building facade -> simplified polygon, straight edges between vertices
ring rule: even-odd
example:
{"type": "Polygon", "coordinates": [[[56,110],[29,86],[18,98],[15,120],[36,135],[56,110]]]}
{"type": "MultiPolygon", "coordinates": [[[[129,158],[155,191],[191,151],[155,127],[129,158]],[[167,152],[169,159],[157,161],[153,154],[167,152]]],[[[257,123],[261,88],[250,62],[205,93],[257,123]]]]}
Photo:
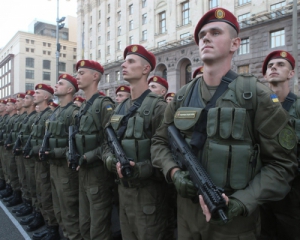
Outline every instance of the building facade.
{"type": "MultiPolygon", "coordinates": [[[[56,42],[55,25],[53,25],[36,21],[33,33],[18,31],[12,38],[0,51],[0,98],[6,98],[15,96],[18,92],[25,92],[26,90],[33,89],[37,83],[44,83],[53,87],[57,81],[56,74],[56,42]]],[[[77,24],[76,17],[73,21],[73,25],[68,25],[73,29],[72,31],[73,41],[69,41],[69,32],[68,28],[65,28],[60,31],[60,43],[61,45],[59,61],[59,73],[67,73],[72,74],[76,71],[74,68],[76,63],[77,53],[77,44],[74,38],[77,33],[73,34],[77,24]]]]}
{"type": "MultiPolygon", "coordinates": [[[[261,70],[263,61],[269,52],[276,50],[285,50],[292,53],[292,2],[279,0],[177,0],[171,1],[160,0],[77,0],[78,6],[78,46],[77,59],[91,59],[99,62],[104,66],[105,72],[99,85],[99,89],[114,98],[116,88],[121,84],[126,84],[122,77],[120,66],[123,60],[123,51],[128,44],[140,44],[154,53],[157,59],[157,66],[151,74],[164,77],[169,82],[169,91],[175,92],[190,80],[194,70],[202,65],[199,55],[199,50],[193,39],[194,30],[196,25],[205,12],[213,8],[220,7],[226,8],[235,14],[240,24],[241,47],[234,57],[233,62],[233,69],[240,73],[249,73],[253,74],[263,81],[261,70]]],[[[300,21],[298,17],[298,38],[299,34],[300,21]]],[[[298,0],[298,14],[300,8],[300,4],[298,0]]],[[[298,40],[298,50],[300,47],[300,41],[298,40]]],[[[299,57],[294,55],[297,62],[299,57]]]]}

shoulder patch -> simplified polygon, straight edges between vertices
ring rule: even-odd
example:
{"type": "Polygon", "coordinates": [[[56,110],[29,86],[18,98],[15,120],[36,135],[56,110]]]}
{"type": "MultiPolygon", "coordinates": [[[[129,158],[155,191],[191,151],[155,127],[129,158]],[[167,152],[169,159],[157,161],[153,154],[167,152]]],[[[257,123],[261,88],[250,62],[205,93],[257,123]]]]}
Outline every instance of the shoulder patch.
{"type": "Polygon", "coordinates": [[[108,111],[109,111],[113,110],[111,105],[107,105],[106,108],[108,111]]]}
{"type": "Polygon", "coordinates": [[[286,149],[290,150],[294,148],[297,142],[296,134],[295,133],[292,129],[293,128],[287,127],[285,127],[280,131],[279,136],[279,142],[282,147],[286,149]]]}
{"type": "Polygon", "coordinates": [[[278,98],[276,94],[271,94],[270,97],[273,102],[279,102],[278,98]]]}

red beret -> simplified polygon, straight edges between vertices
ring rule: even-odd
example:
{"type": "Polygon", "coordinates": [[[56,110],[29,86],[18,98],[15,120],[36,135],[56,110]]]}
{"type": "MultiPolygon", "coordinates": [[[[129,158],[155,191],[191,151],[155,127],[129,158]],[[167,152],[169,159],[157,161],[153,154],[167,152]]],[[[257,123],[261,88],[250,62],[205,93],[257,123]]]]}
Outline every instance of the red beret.
{"type": "Polygon", "coordinates": [[[56,103],[52,101],[53,102],[51,102],[47,105],[55,107],[55,108],[59,105],[57,104],[56,103]]]}
{"type": "Polygon", "coordinates": [[[198,35],[201,29],[204,25],[209,23],[212,22],[225,22],[232,26],[236,31],[238,34],[239,32],[239,24],[235,16],[229,11],[223,8],[215,8],[205,13],[199,21],[195,29],[194,34],[194,38],[197,45],[199,45],[199,39],[198,35]]]}
{"type": "Polygon", "coordinates": [[[23,98],[24,99],[25,98],[25,94],[23,93],[18,93],[17,96],[17,98],[23,98]]]}
{"type": "Polygon", "coordinates": [[[54,94],[54,92],[53,88],[45,84],[38,84],[35,86],[35,90],[40,90],[38,89],[48,91],[49,93],[54,94]]]}
{"type": "Polygon", "coordinates": [[[106,96],[103,92],[99,91],[99,94],[102,96],[106,96]]]}
{"type": "Polygon", "coordinates": [[[156,65],[156,59],[153,53],[148,51],[141,45],[140,45],[134,44],[136,45],[130,45],[125,48],[124,53],[124,59],[125,59],[127,55],[134,54],[139,56],[143,58],[147,61],[148,61],[151,66],[151,71],[154,70],[154,69],[156,65]]]}
{"type": "Polygon", "coordinates": [[[35,92],[34,90],[27,90],[26,93],[26,95],[30,95],[33,96],[35,92]]]}
{"type": "Polygon", "coordinates": [[[203,73],[203,66],[201,66],[197,68],[193,73],[192,77],[194,78],[199,74],[203,73]]]}
{"type": "Polygon", "coordinates": [[[279,50],[271,52],[266,58],[265,58],[262,69],[262,73],[265,74],[267,69],[267,66],[270,60],[273,59],[281,58],[287,60],[291,65],[293,70],[295,66],[295,60],[293,56],[289,53],[285,51],[279,50]]]}
{"type": "Polygon", "coordinates": [[[72,100],[74,101],[78,101],[82,103],[86,100],[85,99],[79,96],[77,96],[72,100]]]}
{"type": "Polygon", "coordinates": [[[168,88],[168,83],[165,79],[158,76],[155,76],[151,77],[148,81],[148,86],[151,82],[155,82],[160,84],[166,88],[167,90],[168,88]]]}
{"type": "Polygon", "coordinates": [[[102,74],[104,73],[104,69],[103,68],[98,62],[91,60],[79,60],[76,65],[76,70],[80,69],[81,68],[87,68],[95,70],[101,73],[102,74]]]}
{"type": "Polygon", "coordinates": [[[75,87],[76,93],[79,89],[78,88],[77,80],[72,76],[68,74],[63,74],[59,76],[58,80],[63,79],[68,81],[75,87]]]}
{"type": "Polygon", "coordinates": [[[7,104],[7,100],[5,99],[1,99],[0,102],[0,103],[4,104],[7,104]]]}
{"type": "Polygon", "coordinates": [[[130,93],[130,87],[128,86],[122,85],[118,87],[115,92],[116,94],[121,91],[123,92],[127,92],[130,93]]]}
{"type": "Polygon", "coordinates": [[[11,102],[12,103],[16,103],[16,99],[12,98],[8,98],[7,101],[7,103],[11,102]]]}
{"type": "Polygon", "coordinates": [[[172,92],[168,93],[165,97],[166,100],[168,97],[174,97],[175,95],[175,93],[172,92]]]}

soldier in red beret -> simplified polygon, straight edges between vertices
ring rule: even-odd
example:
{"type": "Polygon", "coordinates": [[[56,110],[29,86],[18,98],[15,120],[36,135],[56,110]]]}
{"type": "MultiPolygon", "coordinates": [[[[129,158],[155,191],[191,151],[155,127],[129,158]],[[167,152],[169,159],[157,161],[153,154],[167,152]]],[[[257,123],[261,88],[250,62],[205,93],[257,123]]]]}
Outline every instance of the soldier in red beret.
{"type": "Polygon", "coordinates": [[[150,90],[160,96],[166,97],[164,96],[167,94],[168,88],[168,83],[164,78],[157,76],[152,76],[148,81],[148,85],[150,90]]]}
{"type": "Polygon", "coordinates": [[[167,104],[162,97],[150,91],[147,80],[150,73],[155,67],[156,62],[155,56],[141,45],[133,44],[125,48],[124,53],[124,62],[121,66],[124,80],[130,83],[131,97],[119,104],[110,120],[110,123],[119,139],[125,154],[130,160],[130,168],[132,172],[131,176],[124,176],[124,171],[121,172],[121,165],[115,155],[114,156],[108,148],[104,155],[105,165],[110,172],[117,173],[119,177],[119,181],[118,190],[120,202],[120,218],[121,230],[123,239],[172,239],[174,231],[172,224],[173,220],[170,216],[173,212],[170,208],[168,201],[168,185],[163,179],[162,172],[157,172],[152,164],[150,156],[150,150],[151,140],[162,119],[167,104]],[[122,117],[120,117],[125,115],[130,117],[122,117]]]}
{"type": "Polygon", "coordinates": [[[122,85],[117,88],[115,94],[116,92],[116,102],[119,103],[123,102],[126,99],[130,97],[130,87],[125,85],[122,85]]]}
{"type": "Polygon", "coordinates": [[[171,92],[167,94],[165,98],[167,103],[170,103],[173,99],[175,95],[175,93],[171,92]]]}
{"type": "MultiPolygon", "coordinates": [[[[3,131],[4,129],[6,120],[8,116],[7,112],[5,110],[6,103],[7,103],[5,99],[1,99],[0,102],[0,131],[3,131]]],[[[3,141],[2,139],[0,146],[0,191],[5,189],[6,188],[6,184],[4,175],[3,171],[2,162],[4,149],[3,146],[3,141]]]]}
{"type": "Polygon", "coordinates": [[[76,129],[79,130],[75,136],[76,146],[79,156],[77,169],[79,172],[79,214],[80,232],[83,239],[111,239],[111,226],[112,196],[111,186],[115,183],[108,173],[99,156],[101,155],[104,138],[104,129],[110,118],[114,107],[114,103],[109,97],[100,95],[97,88],[104,71],[103,67],[97,62],[89,60],[81,60],[76,64],[77,74],[77,81],[79,89],[83,90],[86,100],[82,105],[80,109],[80,114],[76,121],[76,129]]]}
{"type": "Polygon", "coordinates": [[[76,96],[73,100],[74,104],[75,104],[79,107],[81,107],[82,103],[86,100],[85,99],[79,96],[76,96]]]}
{"type": "MultiPolygon", "coordinates": [[[[263,204],[261,207],[261,237],[258,239],[297,239],[300,235],[300,218],[299,220],[300,212],[300,174],[298,173],[291,184],[291,190],[284,199],[263,204]]],[[[299,122],[300,120],[300,101],[299,97],[290,91],[290,80],[294,77],[295,59],[289,52],[282,50],[277,50],[268,54],[263,63],[262,72],[266,81],[268,82],[271,89],[278,97],[278,101],[282,104],[282,106],[288,113],[292,121],[299,122]]],[[[299,137],[298,140],[297,148],[298,159],[300,159],[300,150],[299,137]]],[[[300,135],[300,130],[296,123],[295,128],[298,137],[300,135]]],[[[298,167],[300,170],[300,161],[298,167]]]]}
{"type": "Polygon", "coordinates": [[[178,194],[177,199],[178,240],[193,239],[212,240],[247,239],[256,240],[259,234],[259,205],[265,202],[277,200],[283,198],[290,188],[289,184],[294,177],[297,168],[295,151],[296,145],[296,135],[292,128],[287,115],[273,92],[251,75],[239,75],[231,70],[231,65],[233,56],[240,46],[239,25],[235,15],[223,8],[214,8],[204,14],[196,26],[194,34],[194,39],[199,48],[200,57],[205,70],[202,77],[196,78],[179,90],[176,94],[176,100],[169,103],[166,109],[163,120],[152,139],[151,156],[154,166],[158,167],[164,174],[167,181],[174,184],[178,194]],[[198,163],[202,163],[203,171],[207,172],[208,177],[202,178],[195,173],[199,171],[198,163]],[[216,187],[206,191],[209,182],[203,183],[203,179],[209,178],[216,187]],[[181,155],[188,161],[184,162],[178,157],[175,162],[172,154],[181,155]],[[180,139],[177,143],[185,149],[174,148],[176,139],[180,139]],[[216,188],[223,188],[216,196],[212,196],[216,188]],[[247,149],[258,155],[253,166],[253,155],[247,149]],[[192,204],[191,199],[199,199],[199,204],[192,204]],[[220,204],[213,204],[218,197],[220,204]]]}
{"type": "Polygon", "coordinates": [[[50,108],[53,112],[59,105],[60,104],[56,104],[54,101],[50,101],[48,105],[49,105],[50,108]]]}
{"type": "Polygon", "coordinates": [[[194,78],[199,77],[203,75],[203,69],[204,71],[203,66],[201,66],[197,68],[193,73],[192,78],[194,78]]]}

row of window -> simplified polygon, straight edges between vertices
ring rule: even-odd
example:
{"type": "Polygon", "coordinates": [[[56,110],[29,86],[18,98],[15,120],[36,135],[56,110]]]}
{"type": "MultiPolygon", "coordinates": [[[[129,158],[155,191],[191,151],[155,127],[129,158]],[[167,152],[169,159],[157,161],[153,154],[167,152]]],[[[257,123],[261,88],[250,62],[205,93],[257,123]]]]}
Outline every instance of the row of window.
{"type": "Polygon", "coordinates": [[[0,76],[4,75],[5,74],[11,70],[11,61],[9,60],[8,62],[3,65],[0,69],[0,76]]]}
{"type": "MultiPolygon", "coordinates": [[[[35,63],[34,58],[26,58],[26,67],[33,68],[35,67],[35,63]]],[[[43,69],[49,69],[50,71],[51,67],[51,61],[49,60],[43,60],[43,69]]],[[[62,62],[59,62],[59,71],[65,71],[66,69],[66,63],[62,62]]]]}
{"type": "MultiPolygon", "coordinates": [[[[28,79],[34,79],[35,77],[35,70],[26,69],[25,74],[25,78],[28,79]]],[[[42,80],[50,81],[51,79],[51,72],[45,71],[41,72],[43,73],[42,80]]],[[[59,67],[59,71],[61,72],[65,72],[66,70],[66,68],[65,63],[61,63],[60,61],[59,67]]]]}
{"type": "Polygon", "coordinates": [[[1,78],[0,79],[0,88],[10,83],[11,81],[11,77],[9,72],[8,74],[7,74],[1,78]]]}
{"type": "Polygon", "coordinates": [[[11,95],[11,85],[5,87],[1,89],[0,90],[0,98],[3,98],[11,95]]]}

